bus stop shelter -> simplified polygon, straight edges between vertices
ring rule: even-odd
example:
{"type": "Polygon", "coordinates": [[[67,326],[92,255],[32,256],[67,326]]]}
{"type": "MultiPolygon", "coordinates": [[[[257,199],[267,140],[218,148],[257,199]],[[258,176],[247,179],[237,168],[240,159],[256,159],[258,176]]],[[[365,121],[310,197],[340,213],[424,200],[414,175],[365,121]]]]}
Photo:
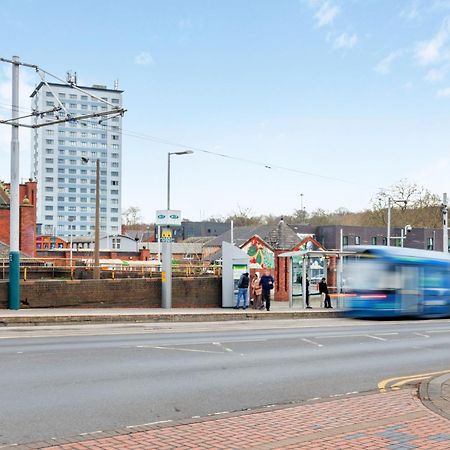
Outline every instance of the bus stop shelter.
{"type": "Polygon", "coordinates": [[[289,258],[289,262],[287,265],[289,276],[289,289],[288,294],[289,304],[289,308],[293,308],[293,286],[294,282],[293,277],[293,262],[294,258],[299,258],[302,263],[302,298],[303,308],[306,308],[305,298],[306,300],[306,278],[310,265],[310,261],[314,258],[322,258],[325,260],[333,257],[337,259],[336,269],[337,289],[338,294],[342,291],[342,280],[343,258],[345,256],[353,255],[355,252],[332,250],[299,250],[297,251],[291,251],[280,254],[279,257],[284,257],[289,258]]]}

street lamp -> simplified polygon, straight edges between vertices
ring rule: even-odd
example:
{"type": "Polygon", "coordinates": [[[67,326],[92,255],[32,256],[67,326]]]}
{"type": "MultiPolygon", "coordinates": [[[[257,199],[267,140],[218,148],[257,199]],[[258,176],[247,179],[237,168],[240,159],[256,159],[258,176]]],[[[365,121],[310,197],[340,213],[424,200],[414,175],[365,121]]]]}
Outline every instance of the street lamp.
{"type": "MultiPolygon", "coordinates": [[[[96,195],[95,218],[95,235],[94,254],[94,258],[93,279],[100,279],[100,264],[99,260],[100,232],[100,216],[99,212],[100,208],[100,161],[97,157],[96,162],[96,195]]],[[[89,162],[89,158],[81,157],[82,161],[85,165],[89,162]]]]}
{"type": "Polygon", "coordinates": [[[187,151],[173,152],[169,152],[168,155],[168,163],[167,182],[167,210],[170,210],[170,159],[171,155],[185,155],[195,153],[191,150],[185,150],[187,151]]]}
{"type": "MultiPolygon", "coordinates": [[[[169,226],[162,232],[166,234],[161,247],[162,253],[162,289],[161,304],[162,308],[170,309],[172,305],[172,252],[171,231],[169,226]]],[[[193,150],[185,150],[187,151],[173,152],[169,152],[168,155],[167,180],[167,214],[169,214],[170,206],[170,159],[171,155],[183,155],[192,154],[193,150]]],[[[158,232],[158,241],[160,241],[159,231],[158,232]]],[[[160,227],[157,228],[160,230],[160,227]]]]}

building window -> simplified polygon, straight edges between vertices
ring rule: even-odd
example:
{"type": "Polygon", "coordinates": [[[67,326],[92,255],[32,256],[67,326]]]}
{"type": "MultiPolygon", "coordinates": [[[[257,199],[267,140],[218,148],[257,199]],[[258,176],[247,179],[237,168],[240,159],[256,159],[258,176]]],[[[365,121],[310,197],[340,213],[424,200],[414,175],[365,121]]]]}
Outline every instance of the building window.
{"type": "Polygon", "coordinates": [[[343,236],[343,245],[346,246],[348,245],[348,236],[343,236]]]}
{"type": "Polygon", "coordinates": [[[360,245],[360,236],[355,236],[355,245],[360,245]]]}
{"type": "Polygon", "coordinates": [[[373,245],[377,245],[377,237],[372,237],[371,240],[371,244],[373,245]]]}
{"type": "Polygon", "coordinates": [[[45,201],[53,201],[53,196],[45,196],[45,201]]]}
{"type": "Polygon", "coordinates": [[[430,238],[427,238],[427,250],[434,250],[434,239],[432,237],[428,237],[430,238]]]}
{"type": "Polygon", "coordinates": [[[46,215],[45,218],[45,220],[53,220],[53,215],[46,215]]]}
{"type": "Polygon", "coordinates": [[[115,180],[112,180],[111,183],[111,185],[116,186],[120,185],[119,184],[119,181],[115,180]]]}

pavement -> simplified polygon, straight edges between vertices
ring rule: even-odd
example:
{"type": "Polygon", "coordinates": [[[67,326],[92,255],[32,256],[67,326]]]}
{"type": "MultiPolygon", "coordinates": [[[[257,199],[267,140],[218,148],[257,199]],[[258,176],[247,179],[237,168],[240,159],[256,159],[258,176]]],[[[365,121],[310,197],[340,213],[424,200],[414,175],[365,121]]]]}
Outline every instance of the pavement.
{"type": "Polygon", "coordinates": [[[176,308],[171,309],[151,308],[99,308],[95,309],[79,308],[52,308],[40,309],[0,310],[0,326],[52,325],[70,324],[115,323],[132,322],[136,323],[145,322],[195,322],[218,321],[257,320],[297,319],[306,318],[333,318],[338,317],[343,313],[337,309],[325,309],[321,307],[320,298],[311,298],[312,309],[304,309],[298,302],[294,302],[293,308],[289,308],[288,302],[271,302],[271,311],[258,311],[251,308],[236,310],[229,308],[176,308]]]}
{"type": "Polygon", "coordinates": [[[256,410],[233,413],[225,412],[212,416],[168,423],[159,422],[144,424],[108,432],[96,432],[74,439],[52,440],[13,447],[18,450],[29,449],[64,450],[149,449],[256,449],[260,450],[279,449],[333,450],[372,449],[406,450],[410,449],[441,450],[450,450],[450,373],[422,382],[421,387],[409,386],[400,389],[346,396],[327,399],[314,399],[305,403],[280,406],[270,406],[256,410]]]}

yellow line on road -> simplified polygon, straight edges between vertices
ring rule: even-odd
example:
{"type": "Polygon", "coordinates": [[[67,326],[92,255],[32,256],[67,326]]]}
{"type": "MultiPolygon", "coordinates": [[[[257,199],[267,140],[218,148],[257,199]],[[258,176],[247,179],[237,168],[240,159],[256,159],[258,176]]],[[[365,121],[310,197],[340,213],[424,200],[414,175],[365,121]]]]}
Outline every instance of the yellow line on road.
{"type": "Polygon", "coordinates": [[[423,379],[428,378],[435,375],[438,375],[450,372],[450,368],[442,371],[426,373],[390,378],[382,380],[378,384],[378,389],[382,392],[386,392],[387,388],[386,387],[389,383],[398,381],[394,385],[393,383],[392,387],[397,386],[408,383],[410,380],[423,379]],[[401,383],[402,380],[405,380],[405,382],[401,383]]]}

